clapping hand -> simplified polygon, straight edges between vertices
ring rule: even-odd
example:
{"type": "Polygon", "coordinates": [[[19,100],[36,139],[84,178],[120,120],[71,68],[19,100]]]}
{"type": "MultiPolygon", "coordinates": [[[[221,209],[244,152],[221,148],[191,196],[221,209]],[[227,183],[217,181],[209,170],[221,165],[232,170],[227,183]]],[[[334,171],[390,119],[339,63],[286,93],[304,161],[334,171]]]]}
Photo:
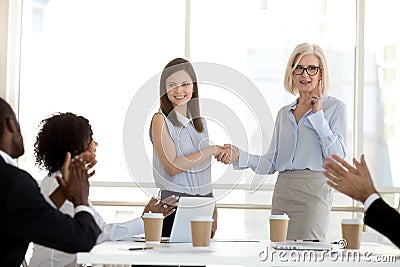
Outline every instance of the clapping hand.
{"type": "MultiPolygon", "coordinates": [[[[64,163],[62,167],[62,176],[57,175],[56,178],[60,186],[52,193],[49,197],[53,203],[57,208],[60,208],[68,197],[67,195],[67,189],[70,177],[72,175],[71,170],[72,164],[71,155],[68,151],[64,163]]],[[[95,174],[95,171],[93,170],[89,172],[95,165],[97,163],[96,158],[96,154],[89,151],[85,151],[78,156],[76,158],[84,168],[86,180],[91,177],[95,174]]]]}
{"type": "Polygon", "coordinates": [[[82,159],[85,163],[85,168],[89,178],[93,176],[95,174],[95,170],[92,170],[90,173],[89,171],[95,166],[97,162],[96,158],[96,154],[90,151],[85,151],[79,155],[79,158],[83,158],[82,159]]]}
{"type": "MultiPolygon", "coordinates": [[[[92,170],[89,174],[89,170],[90,170],[95,166],[97,162],[95,153],[88,151],[85,151],[75,158],[80,159],[80,161],[84,164],[87,175],[88,178],[92,177],[95,173],[95,170],[92,170]]],[[[69,172],[71,160],[71,154],[68,152],[65,159],[64,163],[62,167],[62,175],[61,179],[63,179],[65,183],[68,183],[70,172],[69,172]]]]}
{"type": "Polygon", "coordinates": [[[79,205],[88,205],[89,185],[88,179],[89,175],[86,169],[84,160],[78,156],[76,156],[71,160],[71,154],[68,152],[62,167],[62,177],[56,175],[56,178],[63,192],[65,197],[73,203],[75,207],[79,205]]]}
{"type": "Polygon", "coordinates": [[[354,167],[352,166],[337,155],[333,155],[332,158],[327,158],[326,163],[321,166],[327,171],[322,172],[328,179],[327,184],[331,186],[337,190],[359,201],[363,202],[372,194],[378,192],[375,188],[367,165],[365,159],[364,155],[361,156],[361,160],[359,163],[354,157],[353,161],[354,167]]]}

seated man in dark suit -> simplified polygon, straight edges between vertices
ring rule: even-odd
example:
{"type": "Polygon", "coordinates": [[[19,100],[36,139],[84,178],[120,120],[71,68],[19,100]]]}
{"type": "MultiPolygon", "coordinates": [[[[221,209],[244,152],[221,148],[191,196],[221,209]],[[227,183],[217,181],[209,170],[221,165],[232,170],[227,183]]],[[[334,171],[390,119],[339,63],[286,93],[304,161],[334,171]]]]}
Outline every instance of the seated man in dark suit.
{"type": "Polygon", "coordinates": [[[328,158],[326,162],[323,166],[327,171],[323,174],[330,180],[326,183],[337,190],[355,199],[364,203],[365,215],[364,219],[365,223],[390,239],[396,246],[400,248],[400,214],[386,203],[382,199],[375,188],[368,168],[363,154],[360,162],[353,158],[354,167],[336,155],[333,155],[333,159],[328,158]]]}
{"type": "MultiPolygon", "coordinates": [[[[73,202],[75,209],[74,218],[63,214],[49,205],[42,195],[36,181],[26,172],[16,167],[15,160],[24,153],[23,140],[18,122],[14,113],[9,105],[0,97],[0,208],[1,212],[0,225],[0,266],[20,266],[24,258],[29,243],[33,242],[67,252],[74,253],[81,251],[89,251],[95,244],[100,231],[88,206],[88,197],[89,191],[88,174],[82,158],[76,157],[71,160],[68,153],[63,166],[63,177],[58,178],[61,187],[68,199],[73,202]]],[[[90,155],[87,155],[86,160],[90,160],[90,155]]]]}

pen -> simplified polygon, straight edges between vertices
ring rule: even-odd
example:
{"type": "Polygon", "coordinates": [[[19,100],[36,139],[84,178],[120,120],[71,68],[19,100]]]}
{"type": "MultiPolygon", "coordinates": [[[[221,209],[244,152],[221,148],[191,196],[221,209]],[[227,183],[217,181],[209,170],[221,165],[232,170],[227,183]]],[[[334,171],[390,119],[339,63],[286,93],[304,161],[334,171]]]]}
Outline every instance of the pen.
{"type": "Polygon", "coordinates": [[[321,242],[317,239],[313,240],[311,239],[309,240],[292,240],[295,242],[321,242]]]}
{"type": "Polygon", "coordinates": [[[154,249],[154,247],[140,247],[136,248],[128,248],[129,251],[144,250],[154,249]]]}

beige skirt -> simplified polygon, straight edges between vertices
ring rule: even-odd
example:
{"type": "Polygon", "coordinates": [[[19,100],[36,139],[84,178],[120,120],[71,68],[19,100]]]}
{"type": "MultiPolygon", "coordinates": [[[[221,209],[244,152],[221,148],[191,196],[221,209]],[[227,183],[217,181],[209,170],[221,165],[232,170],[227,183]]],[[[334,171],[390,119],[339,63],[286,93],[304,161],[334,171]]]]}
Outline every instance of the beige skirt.
{"type": "Polygon", "coordinates": [[[329,223],[332,201],[332,188],[326,184],[326,179],[321,172],[306,170],[295,170],[293,171],[286,171],[279,173],[277,181],[275,185],[272,202],[271,214],[280,214],[287,213],[290,219],[288,229],[287,239],[290,240],[296,239],[297,240],[311,239],[325,241],[329,223]]]}

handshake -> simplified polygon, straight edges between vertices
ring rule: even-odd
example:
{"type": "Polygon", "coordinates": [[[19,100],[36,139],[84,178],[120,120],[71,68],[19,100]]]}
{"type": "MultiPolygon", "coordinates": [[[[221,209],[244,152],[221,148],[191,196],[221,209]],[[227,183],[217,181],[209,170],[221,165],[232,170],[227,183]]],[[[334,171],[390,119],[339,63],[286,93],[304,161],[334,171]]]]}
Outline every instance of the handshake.
{"type": "Polygon", "coordinates": [[[224,146],[220,146],[216,145],[215,148],[215,153],[214,155],[217,160],[218,161],[225,164],[230,164],[239,159],[239,152],[237,147],[230,144],[225,144],[224,146]]]}

